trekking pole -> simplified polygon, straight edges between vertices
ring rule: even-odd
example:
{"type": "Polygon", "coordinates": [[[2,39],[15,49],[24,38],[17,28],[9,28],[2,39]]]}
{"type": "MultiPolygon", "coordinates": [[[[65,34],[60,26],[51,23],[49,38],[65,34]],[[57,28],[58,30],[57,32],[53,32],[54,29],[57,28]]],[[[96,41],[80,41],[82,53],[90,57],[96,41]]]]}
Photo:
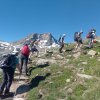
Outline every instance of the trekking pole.
{"type": "Polygon", "coordinates": [[[21,73],[21,71],[19,77],[18,81],[20,81],[21,73]]]}
{"type": "Polygon", "coordinates": [[[21,75],[22,75],[22,71],[21,69],[18,81],[20,81],[21,75]]]}
{"type": "Polygon", "coordinates": [[[21,76],[22,72],[22,66],[20,69],[20,73],[18,81],[20,81],[21,76]]]}

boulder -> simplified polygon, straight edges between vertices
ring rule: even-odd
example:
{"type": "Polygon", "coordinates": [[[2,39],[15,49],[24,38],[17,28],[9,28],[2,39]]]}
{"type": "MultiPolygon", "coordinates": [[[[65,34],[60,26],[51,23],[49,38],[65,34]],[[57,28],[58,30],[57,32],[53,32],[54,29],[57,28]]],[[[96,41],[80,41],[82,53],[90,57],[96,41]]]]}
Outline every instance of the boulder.
{"type": "Polygon", "coordinates": [[[77,57],[78,59],[81,54],[80,52],[79,52],[74,54],[73,53],[73,57],[77,59],[77,57]]]}
{"type": "Polygon", "coordinates": [[[88,56],[89,55],[93,56],[97,54],[97,52],[93,50],[91,50],[88,52],[88,56]]]}
{"type": "Polygon", "coordinates": [[[36,62],[36,66],[44,65],[48,65],[49,64],[48,60],[44,59],[40,59],[36,62]]]}
{"type": "Polygon", "coordinates": [[[36,66],[40,66],[43,65],[41,66],[46,65],[57,63],[56,60],[52,59],[40,59],[36,62],[36,66]]]}

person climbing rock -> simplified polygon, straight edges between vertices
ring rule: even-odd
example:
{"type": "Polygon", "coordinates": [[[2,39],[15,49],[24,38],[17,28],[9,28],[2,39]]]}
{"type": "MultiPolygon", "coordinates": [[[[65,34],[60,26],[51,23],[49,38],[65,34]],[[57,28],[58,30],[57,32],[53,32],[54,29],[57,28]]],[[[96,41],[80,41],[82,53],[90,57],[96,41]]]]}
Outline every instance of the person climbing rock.
{"type": "Polygon", "coordinates": [[[64,35],[60,36],[59,40],[58,40],[60,45],[59,52],[62,53],[62,49],[64,48],[64,43],[65,45],[64,40],[66,36],[66,34],[62,34],[64,35]]]}

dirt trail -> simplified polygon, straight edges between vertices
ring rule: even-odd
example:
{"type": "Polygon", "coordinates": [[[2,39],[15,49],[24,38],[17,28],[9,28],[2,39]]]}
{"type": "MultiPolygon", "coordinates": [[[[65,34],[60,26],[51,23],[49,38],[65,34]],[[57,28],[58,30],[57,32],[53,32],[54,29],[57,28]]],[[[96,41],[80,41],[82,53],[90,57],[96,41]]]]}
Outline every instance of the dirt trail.
{"type": "Polygon", "coordinates": [[[0,99],[1,100],[25,100],[26,95],[29,89],[29,86],[26,81],[28,80],[28,77],[26,77],[22,75],[21,76],[19,81],[19,72],[17,71],[16,70],[14,80],[12,84],[10,89],[11,95],[7,96],[2,96],[0,99]]]}

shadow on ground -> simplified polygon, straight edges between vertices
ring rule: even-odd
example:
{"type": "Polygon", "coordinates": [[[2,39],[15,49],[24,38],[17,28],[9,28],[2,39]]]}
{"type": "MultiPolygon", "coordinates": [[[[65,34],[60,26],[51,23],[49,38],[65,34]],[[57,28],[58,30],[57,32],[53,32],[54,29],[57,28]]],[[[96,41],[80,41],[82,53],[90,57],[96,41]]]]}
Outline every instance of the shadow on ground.
{"type": "Polygon", "coordinates": [[[14,93],[12,92],[10,92],[9,95],[4,95],[0,96],[0,100],[13,100],[14,93]]]}
{"type": "Polygon", "coordinates": [[[31,72],[37,68],[43,68],[49,66],[49,63],[43,65],[39,65],[35,67],[29,67],[27,74],[29,77],[31,74],[31,72]]]}
{"type": "Polygon", "coordinates": [[[24,84],[18,87],[16,91],[16,94],[15,95],[21,94],[29,91],[34,88],[38,86],[40,82],[44,80],[52,74],[48,73],[46,75],[42,76],[37,76],[30,81],[30,83],[26,84],[24,84]]]}

